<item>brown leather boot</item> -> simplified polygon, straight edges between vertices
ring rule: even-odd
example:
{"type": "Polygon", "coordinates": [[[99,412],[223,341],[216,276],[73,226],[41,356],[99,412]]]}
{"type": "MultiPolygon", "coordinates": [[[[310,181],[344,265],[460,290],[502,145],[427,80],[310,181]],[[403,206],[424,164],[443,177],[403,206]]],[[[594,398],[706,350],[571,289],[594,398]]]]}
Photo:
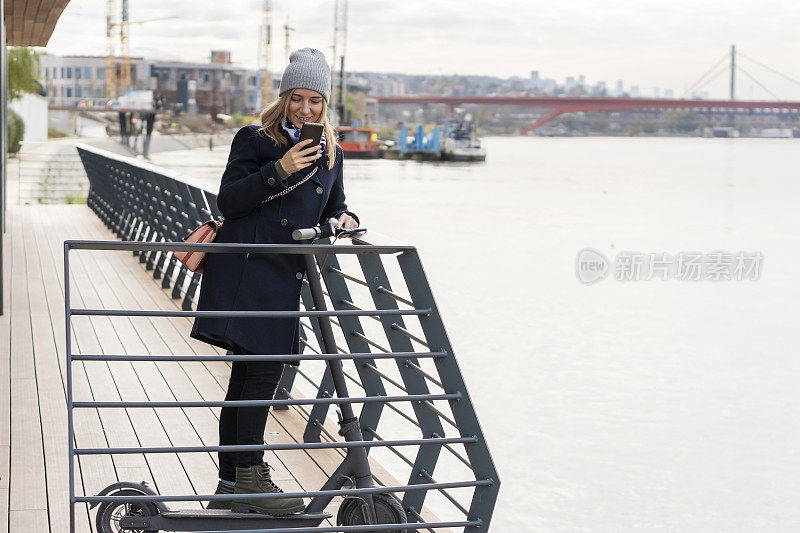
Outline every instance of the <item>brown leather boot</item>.
{"type": "MultiPolygon", "coordinates": [[[[230,510],[231,506],[231,500],[210,500],[206,508],[207,509],[230,510]]],[[[218,483],[215,494],[234,494],[234,487],[224,483],[220,480],[218,483]]]]}
{"type": "Polygon", "coordinates": [[[267,493],[283,493],[281,489],[275,485],[271,479],[269,466],[264,463],[245,468],[236,467],[236,481],[233,494],[254,494],[253,498],[234,500],[231,505],[231,511],[236,512],[254,512],[276,516],[281,516],[296,513],[306,508],[303,499],[294,497],[274,498],[260,498],[256,495],[267,493]]]}

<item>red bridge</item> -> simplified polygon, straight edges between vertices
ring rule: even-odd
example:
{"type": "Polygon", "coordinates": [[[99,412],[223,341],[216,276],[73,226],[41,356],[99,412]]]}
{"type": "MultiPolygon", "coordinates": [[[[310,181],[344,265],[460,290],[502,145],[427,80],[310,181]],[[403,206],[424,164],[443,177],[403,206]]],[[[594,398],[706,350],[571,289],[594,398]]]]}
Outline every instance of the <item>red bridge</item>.
{"type": "Polygon", "coordinates": [[[446,106],[448,116],[452,111],[454,106],[466,104],[491,105],[509,105],[550,109],[554,111],[522,129],[522,133],[526,133],[539,127],[564,113],[574,112],[607,111],[680,109],[704,112],[728,112],[735,113],[758,112],[779,114],[785,113],[800,114],[800,102],[774,101],[718,100],[597,97],[505,96],[377,96],[377,101],[381,104],[442,104],[446,106]]]}

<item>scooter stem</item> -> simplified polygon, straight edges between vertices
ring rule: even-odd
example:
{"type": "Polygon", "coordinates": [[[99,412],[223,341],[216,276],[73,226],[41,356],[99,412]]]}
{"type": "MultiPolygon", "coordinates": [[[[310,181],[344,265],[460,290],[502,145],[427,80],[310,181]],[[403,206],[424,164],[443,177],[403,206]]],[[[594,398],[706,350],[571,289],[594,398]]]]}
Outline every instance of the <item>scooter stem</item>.
{"type": "MultiPolygon", "coordinates": [[[[306,270],[315,310],[322,311],[327,311],[322,290],[319,271],[315,262],[313,254],[304,254],[306,270]]],[[[349,398],[341,360],[337,359],[329,359],[328,363],[333,380],[336,393],[339,398],[349,398]]],[[[337,348],[333,331],[329,317],[321,315],[318,319],[322,335],[325,353],[337,354],[337,348]]],[[[338,404],[343,418],[346,420],[354,418],[354,412],[351,403],[338,404]]],[[[352,440],[361,440],[362,435],[359,428],[357,438],[352,440]]]]}
{"type": "MultiPolygon", "coordinates": [[[[345,479],[350,476],[355,482],[356,488],[371,488],[373,485],[370,467],[365,447],[348,448],[344,460],[325,484],[322,490],[340,489],[345,479]]],[[[315,310],[324,312],[326,308],[322,290],[321,275],[316,264],[313,254],[304,254],[306,270],[315,310]]],[[[360,441],[364,439],[351,403],[343,403],[339,405],[342,420],[340,420],[341,429],[340,433],[346,441],[360,441]]],[[[328,363],[337,396],[341,398],[349,397],[344,375],[342,362],[338,359],[329,359],[328,363]]],[[[329,316],[318,317],[325,353],[338,353],[329,316]]],[[[314,497],[305,512],[317,512],[323,510],[333,497],[314,497]]],[[[365,494],[362,499],[366,505],[366,511],[372,516],[365,516],[365,523],[375,523],[375,509],[372,494],[365,494]]]]}

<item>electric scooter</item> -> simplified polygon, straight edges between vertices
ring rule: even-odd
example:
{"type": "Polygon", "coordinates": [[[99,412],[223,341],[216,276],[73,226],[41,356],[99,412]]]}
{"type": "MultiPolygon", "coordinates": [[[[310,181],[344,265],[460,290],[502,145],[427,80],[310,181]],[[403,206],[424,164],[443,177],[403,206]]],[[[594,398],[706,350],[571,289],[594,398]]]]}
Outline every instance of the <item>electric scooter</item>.
{"type": "MultiPolygon", "coordinates": [[[[156,532],[161,531],[238,531],[286,528],[314,528],[333,515],[323,512],[336,494],[316,494],[302,513],[278,516],[257,513],[241,513],[224,510],[172,510],[162,501],[147,501],[141,496],[159,496],[147,483],[120,482],[105,488],[98,496],[135,496],[130,502],[123,499],[102,502],[97,510],[96,523],[98,533],[116,533],[126,531],[156,532]]],[[[407,517],[400,503],[391,495],[378,489],[345,497],[337,515],[337,524],[342,526],[401,524],[407,523],[407,517]]],[[[346,457],[319,491],[337,491],[345,487],[360,489],[374,489],[366,448],[362,446],[347,447],[346,457]]],[[[311,243],[321,238],[346,236],[365,231],[363,228],[347,229],[337,227],[337,220],[332,218],[320,226],[295,230],[292,237],[297,241],[311,243]]],[[[363,435],[351,403],[345,402],[339,404],[339,433],[346,442],[363,441],[363,435]]],[[[318,312],[326,310],[320,274],[312,253],[304,254],[306,271],[315,308],[318,312]]],[[[338,398],[349,398],[341,359],[328,359],[328,363],[338,398]]],[[[319,323],[326,353],[338,353],[329,316],[319,316],[319,323]]],[[[214,499],[235,501],[236,495],[214,495],[214,499]]],[[[392,533],[406,532],[404,528],[380,530],[392,533]]],[[[282,493],[275,493],[274,497],[284,497],[282,493]]]]}

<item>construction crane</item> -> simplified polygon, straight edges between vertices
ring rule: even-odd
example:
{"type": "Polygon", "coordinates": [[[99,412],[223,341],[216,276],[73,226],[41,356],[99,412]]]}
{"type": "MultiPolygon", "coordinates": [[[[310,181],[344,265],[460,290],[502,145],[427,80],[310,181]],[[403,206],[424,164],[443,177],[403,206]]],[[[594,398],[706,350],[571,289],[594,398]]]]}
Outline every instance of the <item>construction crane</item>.
{"type": "Polygon", "coordinates": [[[345,64],[347,29],[347,0],[335,0],[334,15],[334,35],[332,69],[332,84],[336,82],[338,76],[339,87],[337,92],[336,90],[337,97],[331,101],[338,101],[337,110],[339,124],[344,125],[346,120],[345,113],[346,92],[345,85],[345,64]]]}
{"type": "Polygon", "coordinates": [[[273,100],[273,87],[272,78],[269,70],[271,51],[271,32],[272,4],[271,0],[264,0],[263,5],[262,18],[262,22],[259,34],[259,45],[257,55],[257,61],[258,65],[257,74],[257,86],[255,106],[257,111],[263,109],[273,100]]]}
{"type": "Polygon", "coordinates": [[[285,52],[285,60],[288,65],[291,48],[290,47],[290,33],[296,29],[289,25],[289,16],[287,15],[285,23],[283,27],[285,36],[285,44],[284,48],[285,52]]]}
{"type": "Polygon", "coordinates": [[[129,25],[173,19],[178,18],[175,16],[165,17],[135,21],[130,21],[128,15],[128,0],[122,0],[121,9],[121,21],[116,21],[117,5],[117,0],[106,0],[107,37],[107,50],[105,76],[106,99],[115,99],[126,92],[131,87],[131,73],[129,25]],[[117,68],[116,45],[114,31],[114,27],[119,27],[119,36],[120,54],[119,58],[120,66],[119,78],[117,74],[117,68]]]}
{"type": "Polygon", "coordinates": [[[113,28],[117,23],[113,22],[115,10],[115,0],[106,0],[106,8],[107,30],[106,38],[107,44],[107,49],[105,73],[105,95],[107,99],[112,99],[116,97],[116,87],[117,83],[115,53],[115,45],[112,33],[113,28]]]}

